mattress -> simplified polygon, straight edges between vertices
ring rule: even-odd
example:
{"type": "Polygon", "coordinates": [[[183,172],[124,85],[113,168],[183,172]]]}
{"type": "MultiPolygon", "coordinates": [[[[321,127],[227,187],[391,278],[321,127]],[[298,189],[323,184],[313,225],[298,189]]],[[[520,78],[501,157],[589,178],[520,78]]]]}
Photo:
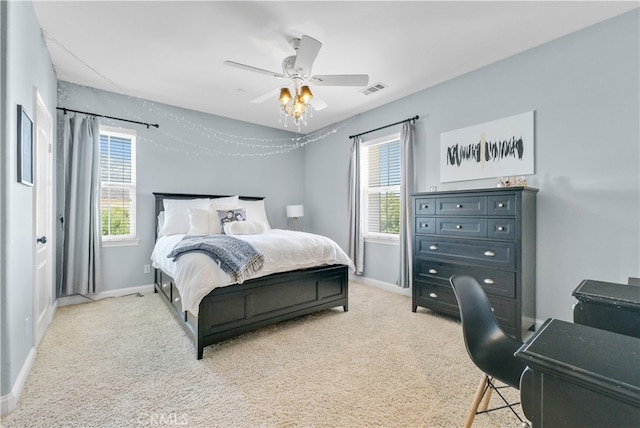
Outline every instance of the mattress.
{"type": "MultiPolygon", "coordinates": [[[[355,271],[353,263],[340,247],[332,239],[319,235],[303,232],[276,229],[272,229],[264,233],[251,235],[235,235],[236,238],[249,242],[266,257],[262,268],[247,279],[262,277],[270,274],[326,265],[347,265],[351,272],[355,271]]],[[[201,253],[192,253],[184,255],[174,262],[167,256],[184,235],[179,234],[160,237],[156,242],[151,258],[154,268],[161,269],[173,278],[181,297],[182,309],[197,315],[200,301],[215,288],[235,284],[230,276],[222,270],[214,260],[201,253]]]]}

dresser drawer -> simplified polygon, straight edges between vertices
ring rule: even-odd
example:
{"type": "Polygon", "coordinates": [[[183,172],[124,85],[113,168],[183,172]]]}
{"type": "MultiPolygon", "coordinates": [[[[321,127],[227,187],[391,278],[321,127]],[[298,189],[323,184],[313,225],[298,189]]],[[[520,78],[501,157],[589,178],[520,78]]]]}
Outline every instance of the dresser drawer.
{"type": "Polygon", "coordinates": [[[458,236],[465,237],[487,237],[487,219],[457,217],[440,217],[436,219],[436,233],[440,235],[458,236]]]}
{"type": "MultiPolygon", "coordinates": [[[[460,318],[456,296],[451,286],[441,286],[427,282],[415,281],[414,286],[415,298],[419,305],[460,318]]],[[[516,302],[491,296],[488,296],[495,317],[503,330],[510,335],[515,335],[516,331],[516,302]]]]}
{"type": "Polygon", "coordinates": [[[427,281],[441,285],[450,285],[449,280],[453,275],[464,274],[471,275],[480,283],[488,295],[499,296],[507,298],[516,298],[516,273],[512,271],[506,271],[467,265],[463,265],[418,258],[414,266],[414,280],[420,280],[427,281]]]}
{"type": "Polygon", "coordinates": [[[487,220],[487,237],[491,239],[499,239],[513,241],[515,238],[515,219],[503,218],[492,218],[487,220]]]}
{"type": "Polygon", "coordinates": [[[503,330],[510,335],[515,335],[517,330],[516,327],[516,320],[517,310],[515,301],[498,298],[492,296],[488,296],[495,317],[503,330]]]}
{"type": "Polygon", "coordinates": [[[473,263],[505,269],[515,269],[516,263],[515,244],[507,242],[483,240],[469,240],[439,237],[430,235],[416,235],[415,242],[415,253],[416,257],[451,260],[454,260],[462,262],[473,263]]]}
{"type": "Polygon", "coordinates": [[[515,216],[517,213],[515,195],[513,194],[508,194],[504,195],[500,195],[492,196],[487,197],[488,201],[487,207],[488,211],[486,212],[490,215],[500,215],[515,216]]]}
{"type": "Polygon", "coordinates": [[[453,216],[462,215],[486,215],[487,211],[487,197],[483,196],[468,196],[464,197],[437,198],[436,205],[436,214],[441,215],[449,215],[453,216]]]}
{"type": "Polygon", "coordinates": [[[416,216],[424,215],[428,215],[435,214],[435,210],[436,204],[434,198],[416,198],[415,201],[415,208],[414,206],[416,216]]]}
{"type": "Polygon", "coordinates": [[[431,217],[416,217],[415,222],[415,233],[420,234],[436,234],[435,222],[435,218],[431,217]]]}
{"type": "Polygon", "coordinates": [[[414,289],[414,299],[418,305],[455,316],[459,318],[459,312],[456,298],[451,287],[452,286],[442,286],[430,283],[419,281],[413,283],[414,289]]]}

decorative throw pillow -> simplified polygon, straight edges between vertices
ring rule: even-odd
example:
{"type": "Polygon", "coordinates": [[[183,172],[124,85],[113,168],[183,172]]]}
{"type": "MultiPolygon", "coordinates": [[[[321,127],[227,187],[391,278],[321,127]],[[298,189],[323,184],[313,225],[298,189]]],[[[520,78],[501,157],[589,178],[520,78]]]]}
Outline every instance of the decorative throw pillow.
{"type": "Polygon", "coordinates": [[[272,229],[271,228],[266,214],[265,205],[265,200],[263,199],[261,200],[240,200],[239,205],[247,211],[247,215],[246,219],[253,222],[261,222],[265,224],[268,230],[272,229]]]}
{"type": "Polygon", "coordinates": [[[162,235],[186,234],[189,229],[189,218],[188,209],[191,208],[207,210],[211,200],[202,198],[204,199],[165,199],[163,202],[165,215],[163,228],[162,231],[162,235]]]}
{"type": "Polygon", "coordinates": [[[189,208],[188,211],[190,223],[189,229],[187,233],[189,235],[205,235],[209,234],[209,214],[208,210],[189,208]]]}
{"type": "Polygon", "coordinates": [[[229,223],[239,221],[246,221],[246,210],[242,209],[228,209],[226,210],[218,210],[217,212],[218,222],[220,230],[220,234],[225,234],[224,226],[229,223]]]}

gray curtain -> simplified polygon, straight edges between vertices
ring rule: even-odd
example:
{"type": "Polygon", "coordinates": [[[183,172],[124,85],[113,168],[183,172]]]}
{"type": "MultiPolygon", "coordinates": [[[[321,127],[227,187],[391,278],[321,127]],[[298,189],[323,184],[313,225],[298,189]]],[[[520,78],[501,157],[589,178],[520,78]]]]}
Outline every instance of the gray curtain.
{"type": "Polygon", "coordinates": [[[354,137],[351,152],[349,172],[349,202],[348,206],[349,214],[349,247],[348,249],[349,255],[355,266],[355,275],[362,275],[364,268],[364,240],[362,218],[362,209],[360,201],[360,151],[361,137],[354,137]]]}
{"type": "Polygon", "coordinates": [[[64,115],[64,126],[62,146],[64,183],[63,195],[64,213],[63,218],[62,279],[58,296],[98,293],[102,288],[101,263],[100,168],[100,140],[98,119],[81,115],[64,115]]]}
{"type": "Polygon", "coordinates": [[[398,286],[402,288],[409,288],[411,283],[412,267],[412,245],[411,234],[412,223],[411,216],[412,212],[411,205],[411,195],[414,191],[415,181],[413,156],[414,126],[409,122],[405,122],[403,125],[400,138],[401,165],[400,208],[401,206],[399,235],[400,253],[398,286]]]}

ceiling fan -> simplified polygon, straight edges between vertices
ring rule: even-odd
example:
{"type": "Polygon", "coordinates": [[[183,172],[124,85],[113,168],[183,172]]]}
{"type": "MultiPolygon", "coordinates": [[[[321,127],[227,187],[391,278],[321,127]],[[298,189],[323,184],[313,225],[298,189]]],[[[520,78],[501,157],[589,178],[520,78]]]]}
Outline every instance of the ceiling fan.
{"type": "Polygon", "coordinates": [[[260,103],[280,93],[279,100],[281,104],[281,119],[284,112],[284,123],[287,127],[286,116],[292,117],[294,122],[298,127],[302,123],[306,124],[307,114],[309,105],[315,110],[321,110],[327,107],[326,103],[312,94],[309,85],[318,86],[351,86],[362,87],[368,84],[369,76],[365,74],[311,75],[312,66],[323,43],[305,34],[301,38],[295,38],[290,41],[290,45],[294,48],[297,54],[286,57],[282,63],[282,73],[275,72],[232,61],[225,61],[224,65],[248,71],[288,80],[293,89],[293,97],[287,85],[273,90],[251,101],[253,103],[260,103]]]}

